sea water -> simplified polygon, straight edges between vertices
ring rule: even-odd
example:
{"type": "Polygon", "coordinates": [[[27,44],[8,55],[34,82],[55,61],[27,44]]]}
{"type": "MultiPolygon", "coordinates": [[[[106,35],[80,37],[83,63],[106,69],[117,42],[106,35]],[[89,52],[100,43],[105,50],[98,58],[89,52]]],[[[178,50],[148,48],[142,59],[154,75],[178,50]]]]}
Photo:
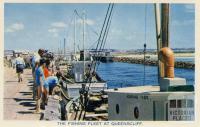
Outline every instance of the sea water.
{"type": "MultiPolygon", "coordinates": [[[[114,88],[132,86],[151,85],[158,85],[158,76],[157,78],[158,71],[158,67],[156,66],[145,66],[141,64],[135,64],[118,62],[115,62],[111,63],[100,63],[99,67],[98,67],[97,71],[101,78],[108,82],[107,83],[108,88],[114,88]]],[[[186,78],[187,84],[188,85],[194,85],[194,69],[189,69],[175,68],[175,76],[177,77],[186,78]]]]}

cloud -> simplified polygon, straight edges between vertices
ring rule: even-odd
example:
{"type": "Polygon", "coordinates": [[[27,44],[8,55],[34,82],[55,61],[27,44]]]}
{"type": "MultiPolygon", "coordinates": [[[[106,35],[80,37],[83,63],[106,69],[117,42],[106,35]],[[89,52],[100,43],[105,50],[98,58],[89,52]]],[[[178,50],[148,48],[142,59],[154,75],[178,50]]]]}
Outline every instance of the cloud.
{"type": "MultiPolygon", "coordinates": [[[[86,24],[90,25],[94,25],[95,23],[95,21],[90,19],[86,19],[85,22],[86,24]]],[[[82,24],[83,22],[83,20],[82,19],[78,19],[77,22],[77,23],[82,24]]]]}
{"type": "Polygon", "coordinates": [[[5,32],[14,32],[19,31],[24,29],[24,24],[22,23],[15,23],[11,25],[6,28],[5,32]]]}
{"type": "Polygon", "coordinates": [[[53,33],[57,33],[58,31],[59,30],[55,28],[52,28],[48,29],[48,32],[53,33]]]}
{"type": "Polygon", "coordinates": [[[53,27],[63,28],[67,27],[67,23],[66,25],[64,22],[55,22],[50,25],[53,27]]]}
{"type": "Polygon", "coordinates": [[[49,28],[48,31],[50,33],[54,36],[52,37],[58,37],[58,35],[59,29],[53,28],[49,28]]]}
{"type": "Polygon", "coordinates": [[[183,7],[185,7],[185,11],[189,13],[194,13],[195,8],[194,4],[187,4],[183,7]]]}
{"type": "Polygon", "coordinates": [[[88,25],[94,25],[95,24],[94,20],[87,19],[86,22],[88,25]]]}
{"type": "Polygon", "coordinates": [[[58,37],[59,35],[59,33],[62,29],[67,27],[67,23],[66,25],[64,22],[54,22],[50,24],[50,28],[48,30],[49,34],[50,32],[53,37],[58,37]]]}

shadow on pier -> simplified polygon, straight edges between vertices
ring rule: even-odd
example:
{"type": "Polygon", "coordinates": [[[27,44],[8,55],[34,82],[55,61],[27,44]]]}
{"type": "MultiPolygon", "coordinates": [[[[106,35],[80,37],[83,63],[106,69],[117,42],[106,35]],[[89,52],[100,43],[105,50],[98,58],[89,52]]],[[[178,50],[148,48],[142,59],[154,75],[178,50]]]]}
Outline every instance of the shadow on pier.
{"type": "MultiPolygon", "coordinates": [[[[14,82],[17,83],[19,81],[15,80],[11,80],[13,81],[6,81],[6,83],[14,83],[14,82]]],[[[16,84],[12,84],[14,85],[16,84]]]]}
{"type": "Polygon", "coordinates": [[[33,111],[19,111],[16,113],[23,114],[33,114],[33,111]]]}
{"type": "Polygon", "coordinates": [[[23,95],[32,95],[32,92],[18,92],[21,93],[23,95]]]}

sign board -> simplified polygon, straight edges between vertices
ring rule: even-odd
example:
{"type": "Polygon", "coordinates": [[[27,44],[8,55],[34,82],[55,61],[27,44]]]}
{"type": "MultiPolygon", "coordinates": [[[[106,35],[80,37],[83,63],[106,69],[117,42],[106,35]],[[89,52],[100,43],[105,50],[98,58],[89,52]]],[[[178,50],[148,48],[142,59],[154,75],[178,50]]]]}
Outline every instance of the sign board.
{"type": "Polygon", "coordinates": [[[169,108],[168,113],[168,120],[171,121],[190,121],[194,120],[194,108],[169,108]]]}

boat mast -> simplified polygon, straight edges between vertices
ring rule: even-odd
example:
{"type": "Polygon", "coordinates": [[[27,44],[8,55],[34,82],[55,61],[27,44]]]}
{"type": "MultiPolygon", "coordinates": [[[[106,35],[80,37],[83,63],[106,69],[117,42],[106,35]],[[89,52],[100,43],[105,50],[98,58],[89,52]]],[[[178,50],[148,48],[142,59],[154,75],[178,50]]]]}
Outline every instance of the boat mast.
{"type": "Polygon", "coordinates": [[[58,41],[58,45],[57,54],[59,57],[59,51],[60,49],[59,48],[60,46],[58,41]]]}
{"type": "Polygon", "coordinates": [[[84,51],[85,49],[85,11],[83,11],[83,53],[84,53],[83,55],[84,57],[83,62],[84,66],[83,64],[84,68],[84,76],[85,74],[85,51],[84,51]]]}
{"type": "Polygon", "coordinates": [[[66,44],[65,39],[64,37],[64,48],[63,46],[64,50],[63,49],[64,53],[64,58],[66,54],[66,47],[65,49],[66,44]]]}
{"type": "MultiPolygon", "coordinates": [[[[161,48],[160,44],[161,40],[160,36],[161,32],[161,27],[160,18],[161,20],[160,15],[160,10],[159,5],[160,4],[156,3],[154,5],[155,16],[155,20],[156,32],[157,48],[157,55],[158,55],[161,48]]],[[[159,59],[158,60],[158,83],[160,78],[161,72],[161,63],[159,59]]]]}
{"type": "Polygon", "coordinates": [[[74,9],[74,57],[76,57],[76,13],[74,9]]]}
{"type": "MultiPolygon", "coordinates": [[[[170,46],[169,45],[169,4],[165,3],[166,4],[161,4],[161,42],[160,46],[161,48],[166,47],[170,46]]],[[[160,70],[160,77],[164,77],[165,74],[164,65],[165,64],[161,63],[160,70]]]]}
{"type": "MultiPolygon", "coordinates": [[[[156,23],[156,31],[157,47],[157,55],[160,50],[160,49],[164,47],[168,47],[169,45],[169,4],[165,3],[163,4],[161,4],[161,18],[160,15],[159,5],[158,4],[154,4],[155,15],[156,23]]],[[[164,73],[164,64],[160,62],[159,58],[158,61],[158,81],[160,84],[160,77],[163,77],[164,73]]]]}
{"type": "Polygon", "coordinates": [[[161,45],[162,49],[164,47],[169,47],[169,4],[162,4],[161,7],[161,26],[162,26],[161,30],[161,34],[162,36],[161,35],[162,41],[161,45]]]}

